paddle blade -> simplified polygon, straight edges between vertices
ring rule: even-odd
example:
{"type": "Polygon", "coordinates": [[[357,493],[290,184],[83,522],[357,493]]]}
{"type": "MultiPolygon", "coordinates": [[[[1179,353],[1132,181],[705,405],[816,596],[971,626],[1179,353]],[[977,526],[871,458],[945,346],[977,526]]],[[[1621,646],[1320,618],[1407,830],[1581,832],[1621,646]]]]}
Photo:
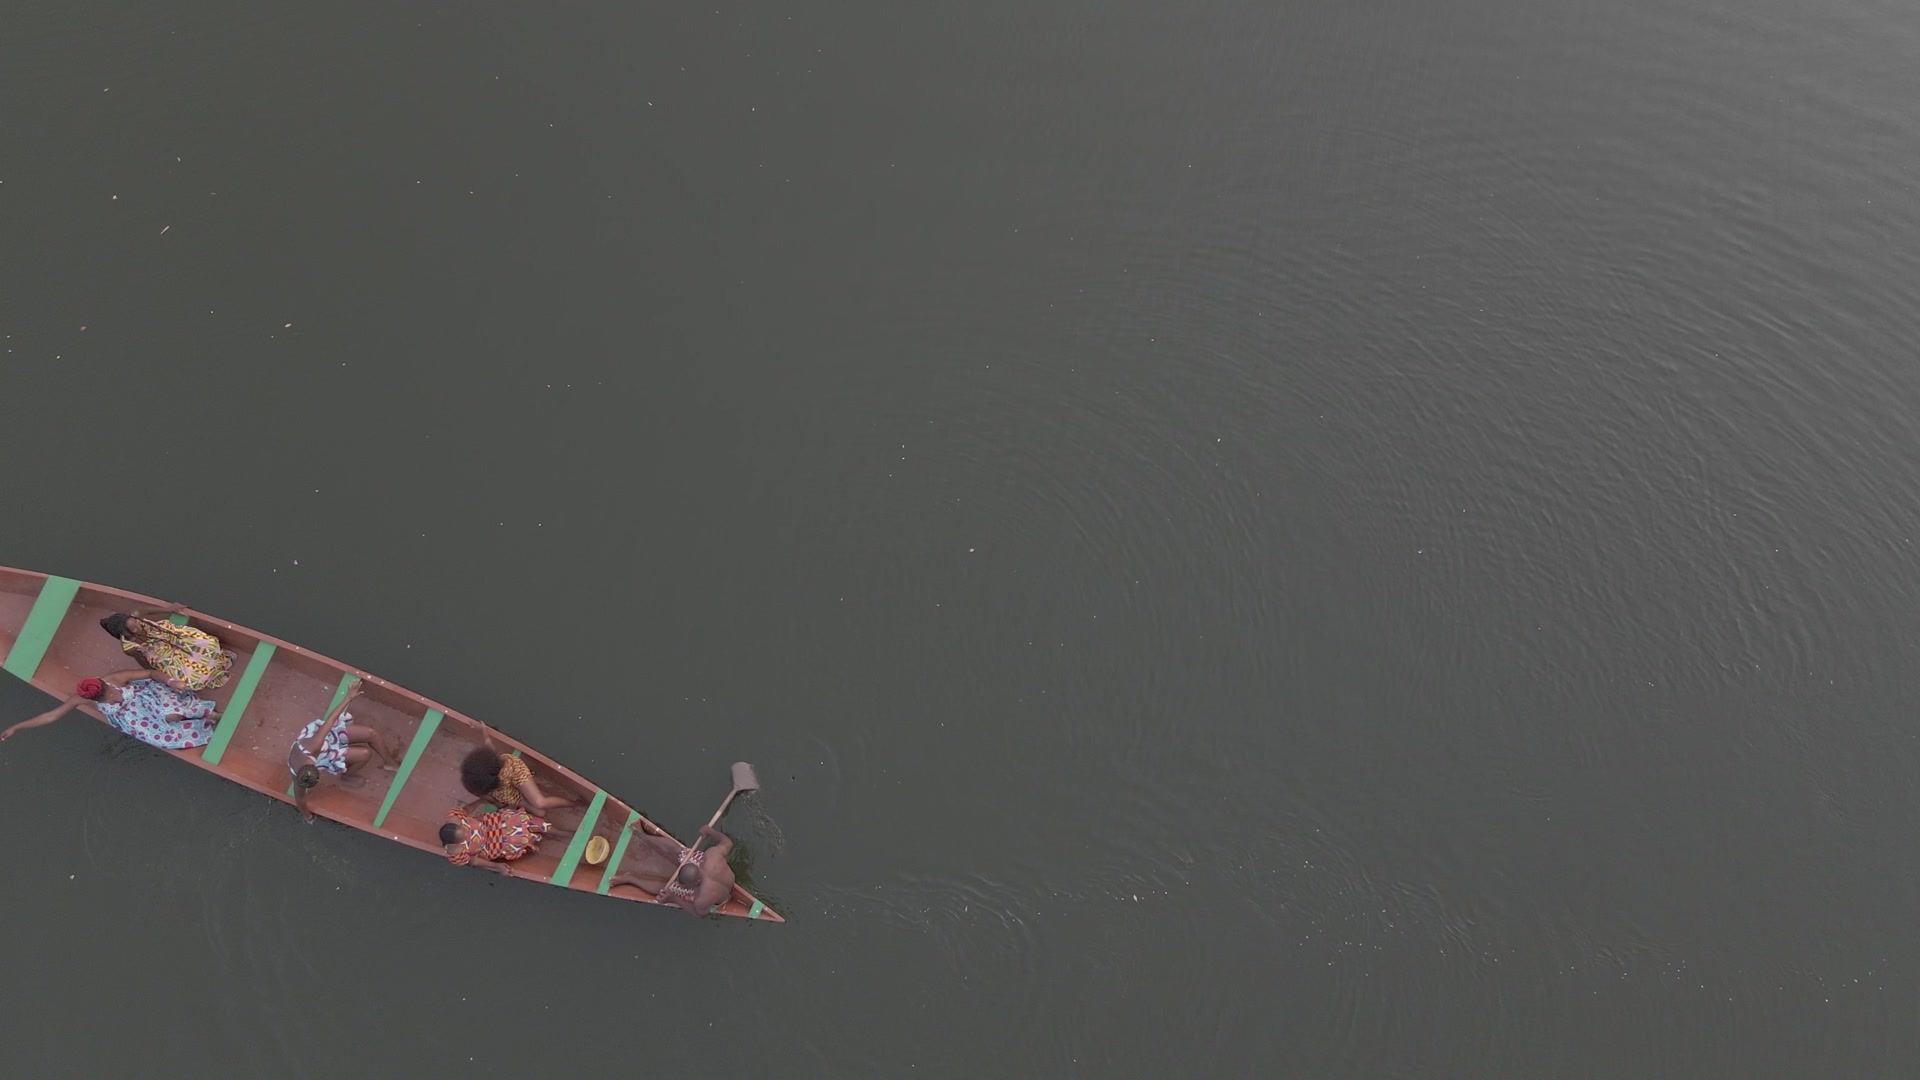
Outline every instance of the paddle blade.
{"type": "Polygon", "coordinates": [[[733,764],[732,769],[733,788],[737,792],[745,792],[756,791],[760,786],[753,768],[749,763],[742,761],[733,764]]]}

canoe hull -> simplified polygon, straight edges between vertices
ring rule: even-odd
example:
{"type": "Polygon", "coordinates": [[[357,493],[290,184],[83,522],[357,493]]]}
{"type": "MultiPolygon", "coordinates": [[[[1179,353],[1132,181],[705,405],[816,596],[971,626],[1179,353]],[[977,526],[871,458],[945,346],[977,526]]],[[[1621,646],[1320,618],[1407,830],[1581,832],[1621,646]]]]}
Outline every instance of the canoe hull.
{"type": "MultiPolygon", "coordinates": [[[[205,695],[218,703],[223,716],[213,742],[205,748],[163,752],[272,798],[292,803],[285,755],[300,727],[329,710],[357,679],[366,692],[351,708],[356,722],[377,728],[404,754],[398,772],[366,767],[344,781],[326,780],[307,797],[316,814],[445,859],[437,834],[448,808],[472,800],[459,784],[458,761],[481,743],[479,722],[438,702],[329,658],[239,625],[188,610],[190,624],[214,634],[239,657],[226,685],[205,695]]],[[[0,667],[59,699],[68,697],[79,679],[136,666],[97,624],[110,612],[165,607],[164,602],[137,593],[0,566],[0,667]]],[[[574,793],[588,803],[584,816],[564,811],[553,816],[555,831],[538,851],[507,865],[510,876],[651,905],[652,895],[630,884],[612,886],[611,879],[630,843],[626,825],[638,817],[631,807],[560,764],[496,730],[492,739],[525,759],[544,790],[574,793]],[[604,836],[615,851],[604,867],[588,866],[582,854],[592,835],[604,836]]],[[[785,920],[738,885],[716,914],[770,922],[785,920]]],[[[100,720],[90,705],[81,710],[100,720]]]]}

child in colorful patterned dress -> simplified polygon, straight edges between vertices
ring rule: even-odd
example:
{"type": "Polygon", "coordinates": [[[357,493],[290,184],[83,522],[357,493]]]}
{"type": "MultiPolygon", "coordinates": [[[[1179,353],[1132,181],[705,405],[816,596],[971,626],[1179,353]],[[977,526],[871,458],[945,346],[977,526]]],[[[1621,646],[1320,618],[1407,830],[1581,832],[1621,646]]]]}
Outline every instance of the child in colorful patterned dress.
{"type": "Polygon", "coordinates": [[[470,865],[505,874],[510,874],[506,864],[535,850],[551,828],[549,823],[518,808],[502,808],[478,815],[470,815],[464,807],[456,806],[448,812],[448,822],[441,827],[439,835],[450,861],[455,865],[470,865]]]}
{"type": "Polygon", "coordinates": [[[346,707],[364,694],[363,686],[357,682],[328,715],[309,723],[299,734],[289,751],[286,764],[294,778],[295,801],[306,822],[310,824],[316,819],[306,800],[306,792],[318,784],[323,773],[343,777],[370,759],[369,746],[385,763],[382,767],[392,771],[397,766],[397,759],[381,734],[371,727],[353,724],[346,707]]]}

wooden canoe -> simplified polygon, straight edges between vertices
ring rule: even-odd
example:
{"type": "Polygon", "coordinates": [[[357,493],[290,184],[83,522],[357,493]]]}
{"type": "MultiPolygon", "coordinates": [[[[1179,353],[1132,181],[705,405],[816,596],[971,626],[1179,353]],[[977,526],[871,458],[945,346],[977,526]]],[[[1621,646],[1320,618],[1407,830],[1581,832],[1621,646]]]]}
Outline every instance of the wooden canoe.
{"type": "MultiPolygon", "coordinates": [[[[355,721],[380,730],[402,756],[397,772],[368,765],[344,781],[328,778],[308,794],[308,805],[322,817],[419,849],[447,865],[437,834],[449,808],[472,800],[460,784],[458,762],[480,743],[480,724],[453,709],[326,657],[229,622],[190,611],[174,619],[207,630],[238,656],[227,685],[204,695],[218,702],[222,713],[213,739],[205,748],[164,752],[279,801],[293,803],[285,756],[299,728],[328,712],[359,678],[367,691],[351,708],[355,721]]],[[[98,623],[106,614],[167,606],[151,597],[38,573],[0,566],[0,667],[62,701],[71,695],[78,680],[136,666],[98,623]]],[[[538,851],[507,865],[512,876],[630,901],[651,902],[653,896],[632,885],[610,883],[628,848],[637,812],[578,775],[496,730],[494,742],[519,752],[544,790],[573,792],[588,800],[581,827],[573,827],[577,812],[555,814],[553,831],[538,851]],[[582,855],[594,834],[605,836],[614,849],[603,867],[588,866],[582,855]]],[[[717,914],[771,922],[785,920],[737,884],[717,914]]],[[[101,720],[91,705],[80,709],[101,720]]]]}

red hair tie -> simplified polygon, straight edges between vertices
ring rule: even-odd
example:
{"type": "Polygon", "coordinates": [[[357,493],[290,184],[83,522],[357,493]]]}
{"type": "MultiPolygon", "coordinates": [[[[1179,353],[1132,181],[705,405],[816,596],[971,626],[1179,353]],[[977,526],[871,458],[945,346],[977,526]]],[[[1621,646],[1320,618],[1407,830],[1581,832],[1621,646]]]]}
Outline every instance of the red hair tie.
{"type": "Polygon", "coordinates": [[[86,677],[79,681],[76,691],[80,697],[89,700],[96,700],[104,693],[105,683],[98,677],[86,677]]]}

